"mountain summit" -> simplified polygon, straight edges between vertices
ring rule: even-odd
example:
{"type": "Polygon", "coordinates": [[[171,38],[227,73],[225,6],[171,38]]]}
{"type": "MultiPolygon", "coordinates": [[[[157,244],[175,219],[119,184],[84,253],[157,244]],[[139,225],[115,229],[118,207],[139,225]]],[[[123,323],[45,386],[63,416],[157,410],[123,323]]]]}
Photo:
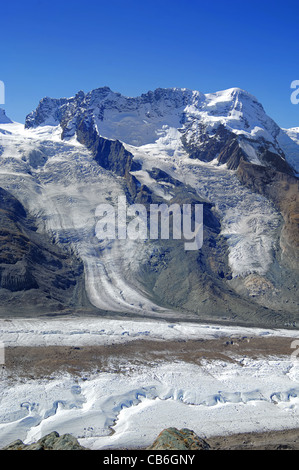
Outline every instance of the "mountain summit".
{"type": "Polygon", "coordinates": [[[262,106],[254,96],[238,88],[233,88],[219,92],[207,94],[180,88],[158,89],[135,98],[129,98],[113,92],[107,86],[85,94],[81,91],[71,98],[59,99],[43,98],[35,111],[26,117],[25,128],[34,128],[41,125],[60,125],[62,130],[61,136],[63,139],[72,137],[80,132],[84,121],[85,126],[93,126],[102,137],[119,141],[138,147],[154,143],[167,127],[178,129],[185,147],[191,157],[210,162],[216,157],[220,162],[227,163],[229,168],[236,169],[241,158],[252,163],[269,166],[291,174],[292,170],[289,166],[280,143],[281,130],[273,120],[267,116],[262,106]]]}

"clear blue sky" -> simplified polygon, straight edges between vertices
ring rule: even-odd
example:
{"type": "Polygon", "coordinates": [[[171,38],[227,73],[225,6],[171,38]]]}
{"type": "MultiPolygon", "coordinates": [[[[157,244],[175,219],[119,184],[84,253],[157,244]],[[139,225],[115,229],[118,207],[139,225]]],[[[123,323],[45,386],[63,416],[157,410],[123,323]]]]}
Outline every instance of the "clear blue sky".
{"type": "Polygon", "coordinates": [[[185,87],[207,93],[238,86],[255,95],[263,105],[267,113],[282,127],[299,126],[299,105],[290,104],[291,82],[299,79],[299,0],[270,1],[196,0],[150,0],[146,1],[126,0],[74,0],[70,1],[16,0],[9,2],[5,0],[0,4],[0,80],[4,81],[6,88],[6,113],[13,119],[23,123],[27,114],[36,107],[40,99],[45,96],[58,97],[73,96],[79,89],[87,92],[94,88],[106,86],[127,96],[136,96],[159,87],[185,87]]]}

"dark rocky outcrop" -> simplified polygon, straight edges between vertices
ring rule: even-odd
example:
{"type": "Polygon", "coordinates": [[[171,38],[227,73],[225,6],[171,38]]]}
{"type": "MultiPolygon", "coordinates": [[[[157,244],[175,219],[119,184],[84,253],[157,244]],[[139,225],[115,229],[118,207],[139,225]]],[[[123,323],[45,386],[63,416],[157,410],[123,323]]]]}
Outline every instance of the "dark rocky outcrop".
{"type": "Polygon", "coordinates": [[[82,450],[88,450],[81,446],[78,441],[74,436],[70,434],[66,434],[60,435],[55,431],[54,431],[40,439],[36,442],[31,444],[26,445],[19,439],[11,443],[5,447],[0,450],[4,450],[16,451],[23,450],[52,450],[56,451],[60,450],[64,451],[75,450],[75,451],[82,450]]]}
{"type": "Polygon", "coordinates": [[[193,431],[186,428],[179,430],[176,428],[172,427],[166,429],[162,431],[152,445],[147,450],[179,450],[181,451],[210,450],[210,445],[204,440],[197,435],[193,431]]]}
{"type": "Polygon", "coordinates": [[[111,171],[118,176],[124,177],[126,182],[128,195],[131,198],[136,196],[136,186],[137,182],[135,177],[129,173],[140,169],[140,165],[133,161],[133,155],[128,151],[125,148],[121,142],[117,140],[111,140],[101,137],[96,130],[92,120],[87,120],[82,118],[78,124],[76,132],[78,141],[87,147],[92,153],[98,164],[103,168],[111,171]]]}
{"type": "Polygon", "coordinates": [[[186,138],[186,133],[182,135],[182,141],[186,150],[192,159],[197,159],[208,162],[213,161],[216,157],[221,164],[226,163],[229,169],[235,169],[238,167],[241,157],[246,158],[245,154],[240,147],[236,135],[226,129],[223,125],[219,125],[216,131],[213,135],[206,133],[204,126],[199,124],[201,131],[200,133],[196,135],[196,140],[191,138],[188,142],[186,138]]]}
{"type": "MultiPolygon", "coordinates": [[[[221,450],[299,450],[299,433],[298,429],[291,429],[276,431],[256,432],[252,432],[211,437],[205,440],[201,438],[189,429],[168,428],[162,431],[152,445],[146,449],[148,452],[161,450],[166,451],[186,451],[209,450],[215,451],[221,450]]],[[[71,434],[60,435],[54,431],[34,443],[26,445],[19,439],[11,443],[0,450],[16,451],[23,450],[61,450],[65,451],[70,450],[89,450],[79,444],[78,440],[71,434]]],[[[134,449],[134,443],[132,443],[131,449],[134,449]]]]}
{"type": "Polygon", "coordinates": [[[48,312],[61,312],[75,304],[79,308],[84,298],[83,289],[83,266],[81,262],[73,253],[54,244],[48,235],[38,232],[34,219],[28,215],[25,209],[17,199],[0,187],[0,312],[25,313],[26,309],[33,314],[36,310],[41,313],[48,312]]]}
{"type": "Polygon", "coordinates": [[[255,146],[258,151],[259,158],[264,167],[271,170],[283,172],[289,175],[294,175],[294,171],[287,162],[282,151],[275,153],[267,148],[270,146],[265,142],[260,142],[253,140],[242,139],[234,133],[227,129],[224,125],[220,124],[213,134],[206,133],[204,125],[197,125],[201,130],[200,135],[196,134],[196,139],[186,139],[186,132],[182,136],[182,141],[186,150],[189,154],[191,158],[209,162],[217,158],[219,164],[227,164],[227,167],[232,170],[237,170],[242,161],[249,162],[251,161],[242,147],[242,143],[247,143],[255,146]]]}

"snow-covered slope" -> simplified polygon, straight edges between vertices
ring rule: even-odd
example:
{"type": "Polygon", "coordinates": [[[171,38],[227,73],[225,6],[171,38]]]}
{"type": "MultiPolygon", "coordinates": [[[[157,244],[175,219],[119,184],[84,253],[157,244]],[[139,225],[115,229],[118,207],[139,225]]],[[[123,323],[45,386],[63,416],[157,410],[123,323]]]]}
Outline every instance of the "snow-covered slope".
{"type": "Polygon", "coordinates": [[[299,150],[298,152],[299,146],[299,127],[294,128],[286,129],[281,129],[278,139],[280,145],[288,159],[289,162],[299,175],[299,150]]]}
{"type": "Polygon", "coordinates": [[[154,143],[166,127],[178,129],[185,138],[187,144],[194,143],[200,147],[206,138],[215,136],[220,126],[237,136],[246,157],[250,161],[257,164],[266,164],[263,160],[263,154],[266,149],[284,160],[284,156],[277,140],[280,129],[272,119],[267,116],[262,106],[255,97],[243,90],[235,88],[205,95],[199,92],[181,88],[159,89],[142,95],[136,98],[129,98],[113,92],[109,88],[104,87],[85,94],[81,92],[69,99],[56,99],[44,98],[39,104],[38,109],[27,116],[26,127],[35,127],[39,125],[56,125],[61,124],[63,128],[63,137],[69,137],[75,135],[80,119],[92,119],[100,135],[109,139],[117,139],[128,144],[138,146],[154,143]]]}
{"type": "MultiPolygon", "coordinates": [[[[251,273],[265,274],[273,261],[273,253],[277,239],[277,232],[280,222],[280,215],[272,204],[265,198],[253,193],[241,184],[233,171],[229,171],[225,165],[218,166],[215,161],[210,163],[197,161],[189,158],[183,147],[178,145],[179,140],[173,138],[173,130],[165,130],[164,136],[159,139],[155,143],[138,147],[126,146],[133,154],[138,161],[142,163],[142,170],[132,173],[143,182],[145,175],[158,165],[161,169],[186,185],[193,187],[202,198],[215,204],[215,210],[222,223],[222,234],[226,237],[230,250],[229,256],[233,277],[245,276],[251,273]]],[[[155,191],[155,187],[146,178],[145,182],[155,191]]]]}

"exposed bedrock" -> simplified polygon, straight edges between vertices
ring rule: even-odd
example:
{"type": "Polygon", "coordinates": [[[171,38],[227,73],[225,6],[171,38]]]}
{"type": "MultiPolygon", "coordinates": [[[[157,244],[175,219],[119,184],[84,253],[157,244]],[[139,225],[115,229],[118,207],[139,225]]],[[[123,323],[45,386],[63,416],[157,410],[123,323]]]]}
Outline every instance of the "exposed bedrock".
{"type": "Polygon", "coordinates": [[[8,315],[10,312],[15,314],[22,313],[34,314],[48,312],[61,312],[66,308],[78,307],[86,302],[83,290],[83,267],[81,261],[69,251],[52,243],[48,235],[37,231],[34,219],[28,215],[20,202],[8,192],[0,187],[0,313],[8,315]]]}

